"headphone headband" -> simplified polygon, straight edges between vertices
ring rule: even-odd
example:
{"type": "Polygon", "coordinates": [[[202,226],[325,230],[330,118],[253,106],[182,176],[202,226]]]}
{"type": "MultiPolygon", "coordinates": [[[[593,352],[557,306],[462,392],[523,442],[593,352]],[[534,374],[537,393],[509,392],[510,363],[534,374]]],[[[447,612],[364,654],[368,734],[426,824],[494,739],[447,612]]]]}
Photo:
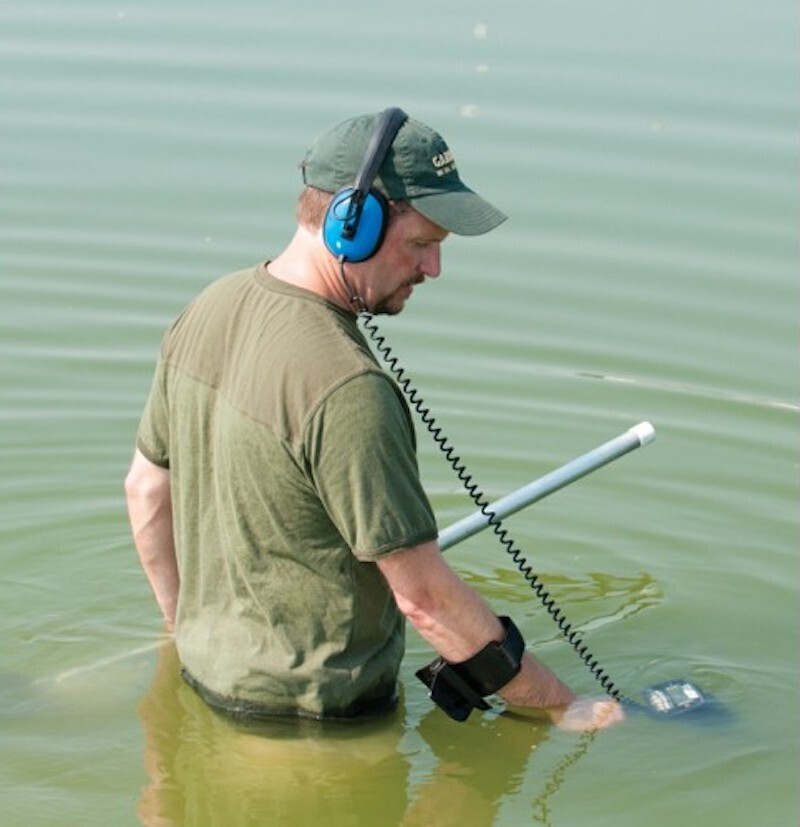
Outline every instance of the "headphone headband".
{"type": "Polygon", "coordinates": [[[401,109],[396,107],[387,109],[380,114],[377,121],[366,150],[364,159],[355,180],[354,189],[358,192],[366,194],[370,188],[399,130],[408,118],[407,114],[401,109]]]}
{"type": "Polygon", "coordinates": [[[369,193],[375,178],[399,130],[408,117],[400,108],[389,108],[380,113],[369,141],[359,170],[352,188],[352,192],[347,203],[347,211],[341,232],[343,238],[349,240],[354,237],[360,220],[366,198],[369,193]]]}
{"type": "Polygon", "coordinates": [[[381,112],[376,121],[354,184],[339,191],[333,198],[324,222],[323,235],[327,248],[338,258],[354,262],[363,261],[375,254],[381,243],[386,227],[387,220],[385,199],[381,193],[372,189],[373,182],[399,130],[409,117],[402,109],[392,107],[381,112]],[[359,229],[363,218],[363,226],[359,229]]]}

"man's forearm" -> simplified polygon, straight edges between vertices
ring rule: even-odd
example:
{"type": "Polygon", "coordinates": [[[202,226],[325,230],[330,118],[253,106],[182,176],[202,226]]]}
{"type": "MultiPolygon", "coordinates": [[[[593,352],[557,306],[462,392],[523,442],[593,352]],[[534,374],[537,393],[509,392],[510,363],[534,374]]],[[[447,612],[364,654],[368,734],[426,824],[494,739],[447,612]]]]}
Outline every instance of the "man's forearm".
{"type": "MultiPolygon", "coordinates": [[[[400,608],[417,631],[442,657],[453,663],[459,663],[469,659],[491,641],[500,642],[504,635],[503,626],[483,598],[456,575],[443,560],[434,544],[427,548],[419,547],[381,562],[380,566],[390,583],[400,608]],[[420,586],[420,582],[427,582],[427,586],[420,586]]],[[[526,652],[523,657],[521,671],[499,692],[507,702],[514,705],[543,709],[568,706],[575,698],[574,693],[531,654],[526,652]]]]}
{"type": "Polygon", "coordinates": [[[180,582],[174,544],[171,500],[169,482],[169,471],[152,464],[137,451],[125,484],[127,504],[134,542],[143,568],[165,620],[171,627],[174,623],[180,582]]]}
{"type": "MultiPolygon", "coordinates": [[[[500,642],[503,638],[503,628],[496,616],[486,605],[484,612],[476,613],[470,619],[469,632],[462,637],[458,635],[458,630],[464,628],[459,622],[465,620],[462,612],[458,611],[448,616],[445,612],[434,621],[429,617],[424,624],[416,624],[413,617],[409,618],[421,634],[448,661],[458,663],[468,660],[491,641],[500,642]],[[460,638],[456,647],[452,645],[456,635],[460,638]],[[435,626],[440,626],[436,633],[430,633],[435,626]],[[457,658],[452,655],[455,651],[459,653],[457,658]]],[[[520,672],[497,692],[510,705],[547,710],[566,707],[574,701],[577,695],[551,671],[529,652],[525,651],[522,656],[520,672]]]]}

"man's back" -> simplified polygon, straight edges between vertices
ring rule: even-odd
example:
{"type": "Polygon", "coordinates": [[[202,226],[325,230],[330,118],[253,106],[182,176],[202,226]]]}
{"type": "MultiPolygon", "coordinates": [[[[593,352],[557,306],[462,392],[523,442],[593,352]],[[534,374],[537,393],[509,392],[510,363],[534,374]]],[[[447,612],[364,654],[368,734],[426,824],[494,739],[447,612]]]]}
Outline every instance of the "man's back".
{"type": "Polygon", "coordinates": [[[181,579],[175,639],[188,678],[216,704],[240,711],[347,716],[392,702],[403,646],[403,622],[384,579],[370,561],[394,549],[436,536],[434,520],[424,495],[401,466],[415,465],[413,427],[396,388],[377,366],[352,316],[317,296],[274,279],[261,266],[216,281],[188,307],[166,335],[152,394],[140,426],[139,448],[151,461],[169,466],[172,479],[174,529],[181,579]]]}

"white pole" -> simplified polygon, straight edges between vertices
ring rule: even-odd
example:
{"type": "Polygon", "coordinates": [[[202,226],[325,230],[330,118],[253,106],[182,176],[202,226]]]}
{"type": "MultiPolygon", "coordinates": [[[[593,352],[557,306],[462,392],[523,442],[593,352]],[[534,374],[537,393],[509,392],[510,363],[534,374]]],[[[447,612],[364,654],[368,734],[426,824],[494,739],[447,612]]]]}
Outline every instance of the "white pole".
{"type": "Polygon", "coordinates": [[[442,530],[438,537],[439,548],[443,551],[486,528],[491,522],[496,522],[543,498],[635,449],[650,444],[655,438],[655,430],[649,422],[641,422],[624,433],[567,463],[554,471],[526,485],[467,517],[442,530]]]}

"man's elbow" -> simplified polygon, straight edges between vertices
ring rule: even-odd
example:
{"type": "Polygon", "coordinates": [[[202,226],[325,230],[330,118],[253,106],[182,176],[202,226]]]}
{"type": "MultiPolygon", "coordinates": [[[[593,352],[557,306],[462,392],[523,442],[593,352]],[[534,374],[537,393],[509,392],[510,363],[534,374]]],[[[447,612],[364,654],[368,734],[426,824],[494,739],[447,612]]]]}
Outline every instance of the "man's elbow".
{"type": "Polygon", "coordinates": [[[421,586],[406,590],[396,590],[392,592],[398,609],[412,626],[424,636],[428,630],[436,627],[437,619],[443,609],[441,597],[436,592],[421,586]]]}
{"type": "Polygon", "coordinates": [[[124,490],[127,503],[148,503],[157,502],[169,498],[170,490],[169,470],[153,464],[137,451],[131,466],[124,479],[124,490]]]}
{"type": "Polygon", "coordinates": [[[443,561],[435,543],[431,542],[382,559],[377,564],[384,575],[392,592],[398,609],[413,626],[421,631],[435,622],[435,618],[440,614],[449,598],[455,576],[443,561]]]}

